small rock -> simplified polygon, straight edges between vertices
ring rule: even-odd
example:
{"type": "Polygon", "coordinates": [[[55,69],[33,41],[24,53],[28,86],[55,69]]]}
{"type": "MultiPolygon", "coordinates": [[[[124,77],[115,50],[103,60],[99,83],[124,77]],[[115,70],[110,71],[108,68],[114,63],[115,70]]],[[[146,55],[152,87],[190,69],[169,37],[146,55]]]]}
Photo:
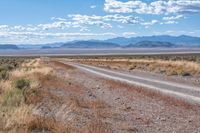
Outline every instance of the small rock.
{"type": "Polygon", "coordinates": [[[119,100],[121,98],[117,98],[114,100],[119,100]]]}
{"type": "Polygon", "coordinates": [[[128,110],[129,110],[132,108],[130,107],[125,108],[128,110]]]}
{"type": "Polygon", "coordinates": [[[97,85],[96,89],[97,87],[97,89],[101,89],[99,85],[97,85]]]}

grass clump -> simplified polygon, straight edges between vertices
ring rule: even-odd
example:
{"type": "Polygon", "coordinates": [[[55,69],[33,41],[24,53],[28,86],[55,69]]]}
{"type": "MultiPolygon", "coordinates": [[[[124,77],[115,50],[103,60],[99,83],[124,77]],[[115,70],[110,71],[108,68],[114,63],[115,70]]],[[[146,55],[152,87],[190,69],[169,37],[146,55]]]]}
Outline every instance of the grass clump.
{"type": "Polygon", "coordinates": [[[10,106],[15,107],[20,106],[20,104],[24,102],[24,98],[23,91],[18,89],[13,89],[6,91],[3,96],[3,106],[10,106]]]}
{"type": "Polygon", "coordinates": [[[30,81],[25,79],[19,79],[14,81],[13,80],[13,85],[12,89],[6,90],[3,94],[3,105],[6,106],[10,106],[17,107],[21,105],[23,102],[24,104],[25,94],[24,96],[24,91],[30,87],[30,81]]]}
{"type": "Polygon", "coordinates": [[[189,72],[185,71],[181,71],[180,70],[179,75],[184,76],[191,76],[191,74],[189,72]]]}
{"type": "Polygon", "coordinates": [[[0,80],[7,80],[9,78],[9,74],[8,71],[4,70],[0,70],[0,80]]]}

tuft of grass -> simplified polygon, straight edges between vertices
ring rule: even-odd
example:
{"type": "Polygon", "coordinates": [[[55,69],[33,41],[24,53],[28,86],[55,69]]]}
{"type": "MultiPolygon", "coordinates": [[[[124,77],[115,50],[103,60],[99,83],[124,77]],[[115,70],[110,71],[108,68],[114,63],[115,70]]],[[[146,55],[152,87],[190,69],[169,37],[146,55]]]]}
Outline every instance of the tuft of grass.
{"type": "Polygon", "coordinates": [[[8,71],[5,70],[1,70],[0,73],[0,80],[7,80],[9,77],[8,71]]]}
{"type": "Polygon", "coordinates": [[[9,106],[16,107],[23,103],[24,101],[24,99],[23,90],[16,89],[13,89],[5,91],[2,97],[3,97],[2,100],[3,106],[9,106]]]}

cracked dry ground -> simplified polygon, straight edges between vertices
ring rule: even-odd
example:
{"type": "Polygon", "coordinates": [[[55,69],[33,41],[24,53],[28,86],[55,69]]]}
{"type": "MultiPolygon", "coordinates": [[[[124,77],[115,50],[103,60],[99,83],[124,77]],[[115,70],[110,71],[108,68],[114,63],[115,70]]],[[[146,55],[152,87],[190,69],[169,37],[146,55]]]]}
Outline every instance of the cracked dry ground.
{"type": "MultiPolygon", "coordinates": [[[[42,84],[41,85],[40,90],[43,95],[41,102],[38,103],[38,107],[35,113],[36,113],[47,118],[52,118],[61,123],[66,128],[62,132],[79,133],[112,133],[110,132],[119,133],[139,132],[144,133],[167,133],[171,132],[184,133],[196,133],[200,132],[200,106],[196,105],[191,105],[185,102],[168,97],[155,92],[148,92],[141,88],[131,86],[115,81],[105,79],[92,74],[86,73],[67,65],[54,61],[50,61],[46,64],[54,69],[54,73],[45,78],[43,77],[38,77],[42,84]]],[[[38,132],[36,130],[32,132],[38,132]]]]}

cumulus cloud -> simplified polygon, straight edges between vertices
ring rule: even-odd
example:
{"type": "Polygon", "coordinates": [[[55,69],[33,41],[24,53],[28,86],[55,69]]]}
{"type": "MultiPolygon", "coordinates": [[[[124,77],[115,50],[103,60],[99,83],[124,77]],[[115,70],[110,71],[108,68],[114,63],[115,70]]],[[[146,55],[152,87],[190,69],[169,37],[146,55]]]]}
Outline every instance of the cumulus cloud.
{"type": "Polygon", "coordinates": [[[56,39],[67,39],[76,38],[78,37],[83,39],[85,38],[89,38],[91,39],[97,37],[112,37],[117,35],[114,33],[109,32],[101,33],[81,33],[77,32],[73,33],[63,33],[57,32],[58,33],[47,32],[16,32],[12,31],[10,32],[0,32],[0,38],[3,39],[10,40],[8,41],[14,40],[15,43],[22,43],[26,42],[31,43],[38,41],[38,40],[43,41],[41,40],[56,39]]]}
{"type": "Polygon", "coordinates": [[[90,16],[86,15],[74,14],[68,16],[71,17],[73,21],[79,24],[92,25],[99,25],[103,28],[112,28],[112,26],[109,22],[108,24],[109,20],[111,22],[118,22],[126,24],[136,24],[142,21],[142,19],[138,17],[131,16],[129,15],[130,16],[125,16],[117,14],[111,15],[100,16],[94,15],[90,16]]]}
{"type": "Polygon", "coordinates": [[[144,2],[140,0],[131,0],[127,2],[123,2],[118,0],[105,0],[104,9],[106,12],[117,13],[129,13],[148,14],[175,14],[196,13],[200,13],[200,0],[168,0],[166,1],[162,0],[158,0],[148,3],[144,2]]]}
{"type": "Polygon", "coordinates": [[[0,25],[0,31],[8,31],[9,30],[9,26],[7,25],[0,25]]]}
{"type": "Polygon", "coordinates": [[[37,25],[37,27],[43,30],[56,29],[63,29],[68,28],[73,24],[70,22],[61,21],[57,21],[52,23],[46,24],[41,24],[37,25]]]}
{"type": "Polygon", "coordinates": [[[68,15],[68,17],[69,17],[73,20],[73,24],[82,25],[87,25],[85,26],[89,25],[87,26],[91,25],[98,26],[102,28],[112,28],[112,25],[109,23],[103,22],[101,16],[92,15],[92,16],[85,15],[75,14],[71,14],[73,15],[68,15]]]}

